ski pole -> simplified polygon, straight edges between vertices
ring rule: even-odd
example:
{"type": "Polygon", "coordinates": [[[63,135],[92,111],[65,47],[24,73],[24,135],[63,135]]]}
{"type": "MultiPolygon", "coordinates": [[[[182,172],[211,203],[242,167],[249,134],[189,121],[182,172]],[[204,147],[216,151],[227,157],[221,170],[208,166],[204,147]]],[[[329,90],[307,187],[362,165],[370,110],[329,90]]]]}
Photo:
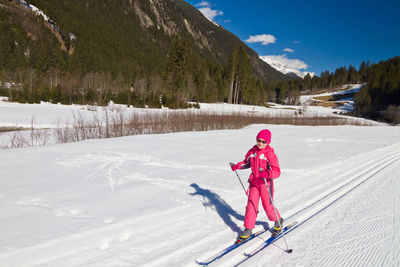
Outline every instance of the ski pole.
{"type": "MultiPolygon", "coordinates": [[[[245,188],[236,170],[235,171],[235,172],[240,183],[247,197],[247,193],[245,188]]],[[[232,163],[230,163],[231,168],[233,166],[235,165],[232,163]]]]}
{"type": "Polygon", "coordinates": [[[273,206],[274,211],[278,222],[281,230],[282,232],[282,236],[285,242],[287,250],[284,252],[291,253],[292,253],[292,249],[289,249],[288,246],[284,233],[284,230],[281,224],[280,219],[278,217],[274,202],[272,198],[272,194],[271,193],[266,179],[264,179],[265,183],[267,187],[267,190],[269,194],[270,199],[273,206]]]}

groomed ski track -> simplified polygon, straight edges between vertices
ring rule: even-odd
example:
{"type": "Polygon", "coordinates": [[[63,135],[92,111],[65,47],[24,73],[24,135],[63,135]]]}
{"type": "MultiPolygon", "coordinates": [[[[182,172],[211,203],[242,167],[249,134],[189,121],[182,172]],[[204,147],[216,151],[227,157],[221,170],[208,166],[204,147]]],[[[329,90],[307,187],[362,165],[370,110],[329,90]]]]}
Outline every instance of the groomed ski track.
{"type": "MultiPolygon", "coordinates": [[[[276,195],[276,203],[287,222],[298,221],[298,225],[286,236],[289,247],[293,249],[293,254],[287,254],[281,249],[286,249],[283,239],[279,240],[250,258],[245,257],[243,252],[251,252],[270,236],[268,232],[227,255],[210,266],[292,266],[296,265],[315,266],[398,266],[400,262],[400,208],[400,142],[334,162],[309,171],[300,173],[296,181],[280,180],[276,195]],[[287,186],[294,182],[300,186],[287,186]]],[[[187,186],[187,182],[160,178],[151,178],[137,173],[124,178],[149,183],[162,189],[174,191],[177,196],[173,201],[180,204],[172,208],[163,210],[154,209],[152,213],[119,221],[105,215],[103,225],[90,224],[82,231],[60,236],[34,244],[28,244],[17,249],[4,250],[0,255],[0,264],[8,262],[7,266],[198,266],[195,261],[208,258],[233,242],[242,224],[245,199],[238,185],[217,188],[219,195],[211,187],[203,188],[201,182],[187,186]],[[188,201],[185,197],[189,196],[195,201],[188,201]],[[223,200],[229,198],[229,204],[223,200]]],[[[86,167],[84,177],[99,176],[99,172],[105,172],[110,186],[118,189],[118,181],[112,179],[132,170],[132,159],[148,165],[190,170],[194,172],[206,171],[212,168],[226,176],[226,166],[190,165],[180,165],[179,161],[150,158],[124,152],[114,152],[105,156],[103,152],[99,157],[104,157],[104,165],[97,165],[97,169],[90,169],[91,160],[98,163],[102,159],[93,159],[95,146],[86,146],[85,154],[79,155],[73,154],[56,158],[57,164],[75,166],[76,161],[86,167]]],[[[30,207],[52,212],[57,216],[66,217],[70,215],[65,208],[29,198],[15,203],[21,208],[30,207]]],[[[54,148],[21,154],[31,161],[32,155],[43,159],[42,154],[52,152],[54,148]]],[[[261,208],[256,228],[261,230],[267,218],[261,208]]],[[[83,220],[95,220],[83,212],[81,216],[83,220]]],[[[241,179],[247,179],[244,173],[241,179]]]]}
{"type": "Polygon", "coordinates": [[[295,220],[300,221],[287,236],[289,247],[301,251],[288,255],[282,251],[280,260],[271,256],[277,250],[286,248],[281,238],[278,243],[269,247],[250,258],[246,258],[238,262],[230,259],[223,263],[229,265],[240,266],[248,264],[252,266],[275,265],[289,265],[296,264],[303,265],[302,262],[307,262],[314,266],[343,266],[344,259],[346,259],[346,266],[395,266],[399,265],[400,248],[397,244],[400,238],[398,225],[400,216],[398,205],[400,201],[398,190],[400,185],[398,168],[400,168],[400,146],[396,145],[379,151],[374,151],[370,153],[373,158],[356,167],[352,167],[336,178],[344,181],[326,195],[320,195],[309,204],[288,217],[288,221],[295,220]],[[367,220],[359,221],[353,218],[359,218],[359,213],[363,213],[367,220]],[[325,255],[316,262],[313,254],[325,255]],[[385,194],[390,187],[390,194],[385,194]],[[315,219],[312,225],[308,223],[315,219]],[[352,202],[351,207],[346,204],[352,202]]]}
{"type": "Polygon", "coordinates": [[[286,236],[289,245],[294,251],[289,255],[282,250],[286,248],[282,238],[250,258],[243,256],[245,252],[249,253],[269,237],[269,234],[259,236],[260,241],[247,244],[228,256],[211,265],[233,266],[298,265],[327,266],[343,266],[343,259],[352,259],[347,266],[398,266],[400,257],[400,248],[397,244],[400,238],[399,225],[400,214],[399,210],[400,198],[398,191],[400,187],[400,145],[393,146],[380,149],[350,159],[345,163],[340,163],[340,167],[335,164],[327,170],[328,176],[332,176],[332,187],[316,196],[296,210],[292,210],[290,215],[285,219],[289,222],[294,221],[300,222],[286,236]],[[359,218],[358,213],[362,213],[366,220],[358,221],[353,218],[359,218]],[[314,254],[320,254],[325,255],[316,262],[314,254]],[[387,187],[392,188],[391,194],[385,194],[387,187]],[[335,175],[328,174],[333,168],[335,175]],[[386,261],[381,261],[382,256],[386,261]],[[350,201],[353,205],[347,205],[350,201]],[[365,159],[360,161],[359,157],[365,159]]]}

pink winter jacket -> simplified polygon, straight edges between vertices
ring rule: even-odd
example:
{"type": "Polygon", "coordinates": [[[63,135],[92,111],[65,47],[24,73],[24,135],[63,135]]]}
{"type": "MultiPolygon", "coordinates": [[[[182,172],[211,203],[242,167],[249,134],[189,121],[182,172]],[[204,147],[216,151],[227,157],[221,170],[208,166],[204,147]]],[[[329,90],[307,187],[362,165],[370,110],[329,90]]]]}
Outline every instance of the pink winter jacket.
{"type": "Polygon", "coordinates": [[[264,184],[264,178],[273,178],[267,180],[269,184],[273,189],[273,184],[272,179],[278,178],[280,176],[281,172],[279,165],[278,159],[275,153],[273,148],[269,146],[261,150],[255,145],[255,146],[248,151],[245,157],[244,161],[240,162],[236,165],[242,169],[251,168],[252,173],[249,178],[249,183],[253,186],[258,186],[264,184]]]}

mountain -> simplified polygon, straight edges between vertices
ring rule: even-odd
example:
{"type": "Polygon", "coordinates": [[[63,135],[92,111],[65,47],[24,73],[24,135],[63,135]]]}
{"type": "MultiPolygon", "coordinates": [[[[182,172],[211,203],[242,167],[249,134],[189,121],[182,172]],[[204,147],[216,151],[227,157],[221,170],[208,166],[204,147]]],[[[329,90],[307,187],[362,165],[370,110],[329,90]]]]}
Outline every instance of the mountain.
{"type": "Polygon", "coordinates": [[[15,58],[8,63],[0,63],[0,69],[15,70],[19,68],[33,68],[46,72],[52,68],[57,68],[71,73],[110,72],[114,75],[120,74],[126,79],[132,79],[140,75],[145,76],[162,75],[165,69],[168,53],[173,43],[177,38],[184,37],[189,39],[188,44],[196,59],[203,60],[200,65],[224,66],[228,64],[228,60],[234,46],[243,46],[250,59],[255,76],[263,81],[286,80],[291,78],[277,71],[260,59],[256,53],[234,35],[223,28],[211,22],[196,9],[182,0],[124,0],[120,1],[104,0],[74,0],[68,1],[56,0],[52,1],[34,0],[27,2],[18,0],[10,1],[0,0],[0,11],[2,32],[10,31],[0,37],[0,42],[11,49],[0,51],[0,58],[8,62],[12,50],[15,58]]]}
{"type": "Polygon", "coordinates": [[[268,64],[275,69],[284,74],[286,74],[294,78],[304,78],[308,73],[312,77],[316,74],[312,72],[303,72],[299,70],[303,68],[304,63],[298,60],[292,60],[285,57],[287,56],[277,55],[275,56],[260,56],[260,59],[267,63],[268,64]]]}

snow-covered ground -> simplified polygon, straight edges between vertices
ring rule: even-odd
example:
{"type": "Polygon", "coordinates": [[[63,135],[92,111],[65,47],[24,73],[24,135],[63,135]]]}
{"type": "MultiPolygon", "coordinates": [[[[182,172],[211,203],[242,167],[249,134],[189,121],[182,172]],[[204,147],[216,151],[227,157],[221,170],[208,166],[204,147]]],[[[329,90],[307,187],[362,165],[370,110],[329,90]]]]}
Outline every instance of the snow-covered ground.
{"type": "MultiPolygon", "coordinates": [[[[327,92],[319,94],[308,95],[304,95],[300,96],[300,103],[303,105],[309,105],[313,103],[311,102],[324,102],[320,100],[318,100],[318,97],[329,96],[337,96],[349,94],[353,94],[360,91],[361,87],[365,84],[349,84],[351,85],[346,85],[342,86],[342,89],[336,92],[327,92]]],[[[339,101],[328,101],[330,102],[334,102],[342,104],[332,110],[340,110],[346,112],[350,112],[354,110],[354,102],[353,98],[350,98],[346,99],[342,99],[339,101]]]]}
{"type": "MultiPolygon", "coordinates": [[[[334,126],[314,127],[279,125],[251,125],[243,129],[136,136],[99,140],[89,140],[75,143],[9,150],[0,150],[0,230],[0,266],[197,266],[196,260],[203,261],[233,242],[242,228],[246,198],[235,174],[230,169],[227,163],[240,161],[254,142],[258,131],[266,127],[273,132],[272,144],[280,160],[282,175],[276,181],[276,204],[286,222],[299,221],[298,226],[285,237],[293,253],[289,255],[281,250],[287,247],[282,239],[251,258],[243,256],[269,237],[269,233],[264,234],[218,261],[215,265],[232,266],[239,264],[243,266],[400,266],[399,204],[400,174],[400,128],[388,126],[334,126]]],[[[111,104],[107,109],[90,107],[43,104],[37,105],[17,104],[0,101],[0,126],[30,127],[34,118],[35,127],[56,127],[72,120],[76,112],[88,117],[121,110],[128,112],[171,112],[167,110],[135,109],[111,104]]],[[[270,108],[240,105],[214,104],[201,104],[201,110],[224,114],[231,113],[273,114],[277,116],[295,115],[296,107],[274,105],[270,108]]],[[[334,110],[320,107],[303,107],[303,116],[335,115],[334,110]]],[[[272,225],[261,208],[255,229],[269,229],[272,225]]],[[[243,182],[247,181],[249,171],[239,171],[243,182]]]]}
{"type": "MultiPolygon", "coordinates": [[[[273,132],[272,144],[280,160],[282,175],[276,181],[276,205],[287,222],[298,220],[299,226],[286,236],[289,247],[293,249],[293,254],[286,254],[284,240],[279,240],[273,245],[248,260],[242,255],[261,243],[270,234],[265,234],[222,259],[216,265],[229,266],[242,262],[241,266],[398,266],[400,262],[400,195],[400,128],[387,126],[371,127],[346,126],[315,127],[267,125],[253,125],[243,129],[136,136],[101,140],[90,140],[76,143],[0,151],[0,230],[0,266],[197,266],[196,260],[202,261],[234,241],[242,227],[246,198],[235,174],[230,169],[227,163],[240,161],[255,141],[255,136],[260,129],[268,128],[273,132]]],[[[270,228],[265,213],[260,211],[256,229],[270,228]]],[[[248,171],[240,171],[241,180],[247,181],[248,171]]]]}

